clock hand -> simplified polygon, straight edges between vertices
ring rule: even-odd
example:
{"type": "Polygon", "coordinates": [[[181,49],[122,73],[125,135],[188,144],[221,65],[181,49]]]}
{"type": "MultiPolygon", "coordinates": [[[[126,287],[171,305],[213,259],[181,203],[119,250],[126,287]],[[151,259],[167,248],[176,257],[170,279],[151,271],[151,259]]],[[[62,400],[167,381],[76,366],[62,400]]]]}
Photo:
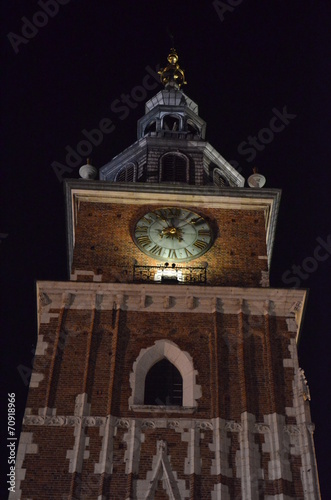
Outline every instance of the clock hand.
{"type": "Polygon", "coordinates": [[[180,241],[183,241],[182,234],[180,230],[178,232],[178,228],[177,228],[173,226],[167,226],[169,227],[165,228],[161,231],[160,232],[160,236],[161,240],[165,235],[167,239],[168,238],[170,237],[172,239],[177,238],[179,242],[180,241]]]}
{"type": "Polygon", "coordinates": [[[155,212],[152,213],[155,215],[156,215],[156,217],[160,219],[166,223],[168,228],[169,226],[170,228],[169,223],[169,221],[168,220],[157,213],[155,212]]]}
{"type": "Polygon", "coordinates": [[[181,225],[177,226],[178,229],[181,228],[185,227],[186,225],[190,224],[194,225],[200,223],[198,222],[202,221],[202,219],[201,217],[197,217],[199,218],[192,219],[189,221],[181,225]]]}

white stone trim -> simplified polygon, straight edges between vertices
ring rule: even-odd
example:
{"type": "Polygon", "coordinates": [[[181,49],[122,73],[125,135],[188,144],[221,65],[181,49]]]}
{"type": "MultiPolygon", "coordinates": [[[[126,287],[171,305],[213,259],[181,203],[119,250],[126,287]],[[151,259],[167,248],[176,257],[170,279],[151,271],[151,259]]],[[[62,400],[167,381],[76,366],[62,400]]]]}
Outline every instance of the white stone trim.
{"type": "Polygon", "coordinates": [[[284,479],[289,481],[293,481],[290,460],[289,462],[290,454],[290,440],[288,434],[284,432],[285,426],[285,417],[276,413],[264,416],[264,420],[271,430],[265,434],[265,441],[262,447],[263,452],[270,453],[270,459],[268,463],[268,474],[270,480],[284,479]]]}
{"type": "Polygon", "coordinates": [[[19,444],[16,457],[15,470],[15,492],[10,492],[9,495],[8,500],[16,500],[21,498],[22,492],[21,487],[21,483],[25,478],[26,473],[26,469],[23,468],[23,464],[26,454],[38,454],[38,444],[33,442],[33,432],[21,432],[19,444]]]}
{"type": "Polygon", "coordinates": [[[37,388],[42,380],[44,379],[44,374],[34,371],[33,371],[31,375],[30,384],[30,388],[37,388]]]}
{"type": "Polygon", "coordinates": [[[196,428],[190,428],[187,432],[183,432],[181,440],[188,443],[188,454],[186,458],[185,457],[184,474],[189,475],[196,474],[201,475],[201,464],[202,462],[200,454],[200,444],[201,434],[199,428],[195,427],[196,428]]]}
{"type": "Polygon", "coordinates": [[[260,285],[265,288],[270,286],[269,277],[269,271],[263,271],[262,269],[261,274],[261,276],[260,285]]]}
{"type": "Polygon", "coordinates": [[[112,283],[60,282],[38,282],[38,309],[41,322],[49,322],[50,317],[58,317],[56,313],[49,314],[50,303],[46,304],[40,298],[40,294],[46,294],[52,304],[52,309],[59,310],[64,306],[65,292],[75,299],[65,306],[77,310],[89,309],[94,306],[101,310],[113,310],[115,301],[117,307],[127,311],[164,312],[165,302],[167,296],[167,303],[171,304],[171,313],[178,313],[189,312],[193,314],[220,312],[224,314],[236,314],[240,311],[239,303],[244,300],[245,306],[244,314],[261,316],[266,301],[270,303],[269,312],[270,316],[284,317],[297,322],[297,328],[294,321],[287,322],[292,331],[299,331],[301,315],[306,297],[306,290],[285,289],[216,287],[210,286],[206,287],[153,284],[112,283]]]}
{"type": "Polygon", "coordinates": [[[113,440],[116,433],[115,423],[119,419],[110,415],[108,415],[105,424],[100,427],[100,436],[102,436],[102,444],[100,453],[99,458],[99,462],[95,464],[94,469],[94,474],[111,474],[113,469],[113,440]]]}
{"type": "Polygon", "coordinates": [[[263,478],[263,471],[260,467],[261,457],[258,446],[255,442],[254,438],[255,424],[255,416],[247,412],[241,413],[241,423],[242,429],[239,434],[240,449],[237,453],[236,457],[237,477],[241,477],[242,497],[248,500],[254,500],[259,497],[259,490],[258,479],[263,478]]]}
{"type": "Polygon", "coordinates": [[[177,473],[172,470],[171,459],[167,452],[167,446],[166,442],[161,440],[156,443],[157,450],[156,455],[153,456],[152,470],[147,472],[146,480],[137,480],[137,500],[153,500],[155,491],[160,479],[163,483],[163,487],[167,493],[170,500],[182,500],[190,498],[190,493],[188,489],[186,489],[186,480],[178,480],[177,473]]]}
{"type": "Polygon", "coordinates": [[[293,393],[294,391],[293,405],[296,409],[296,413],[297,425],[301,432],[290,435],[292,447],[292,454],[300,454],[302,463],[301,472],[301,476],[304,494],[304,500],[317,500],[321,498],[320,493],[318,475],[313,438],[313,425],[310,416],[309,403],[305,398],[305,393],[302,378],[302,371],[299,367],[296,351],[293,351],[296,362],[296,371],[293,383],[293,393]]]}
{"type": "MultiPolygon", "coordinates": [[[[214,454],[210,471],[211,476],[221,475],[230,478],[234,478],[234,472],[229,466],[229,453],[232,440],[228,433],[238,433],[240,448],[236,455],[237,471],[236,477],[242,480],[242,498],[254,500],[258,497],[258,479],[264,479],[259,448],[253,437],[258,433],[265,435],[261,451],[270,455],[268,476],[271,481],[279,479],[292,480],[290,456],[300,456],[302,461],[301,478],[304,490],[304,500],[319,500],[320,496],[316,465],[314,461],[313,435],[313,425],[308,418],[305,409],[309,403],[302,398],[301,379],[302,373],[298,370],[295,376],[295,407],[286,413],[297,418],[297,425],[286,425],[286,417],[276,413],[264,416],[264,422],[256,422],[254,414],[243,413],[240,423],[235,421],[216,418],[212,419],[180,418],[128,418],[91,416],[86,394],[80,394],[77,399],[74,415],[68,416],[56,415],[56,409],[41,408],[38,415],[32,415],[28,410],[22,424],[30,426],[69,426],[74,427],[75,442],[73,450],[68,450],[67,456],[70,460],[70,472],[79,471],[88,454],[86,448],[89,444],[82,430],[87,426],[99,427],[102,444],[98,463],[94,466],[94,474],[111,474],[113,467],[113,442],[119,428],[126,430],[122,439],[126,444],[124,459],[127,474],[138,473],[141,445],[145,440],[144,429],[171,429],[181,437],[181,441],[187,443],[187,452],[183,456],[184,475],[201,474],[201,465],[200,444],[204,437],[204,432],[209,431],[213,433],[209,443],[209,448],[214,454]]],[[[147,474],[146,479],[136,483],[141,495],[136,498],[147,500],[151,483],[158,474],[171,484],[171,478],[177,485],[181,500],[186,498],[185,481],[178,481],[177,473],[171,469],[171,457],[159,450],[154,457],[152,470],[147,474]]],[[[17,453],[16,468],[16,492],[10,496],[9,500],[20,498],[20,486],[25,477],[25,471],[22,467],[26,453],[38,453],[38,444],[33,442],[33,432],[22,432],[17,453]]],[[[211,500],[230,500],[227,486],[220,483],[211,491],[211,500]]],[[[270,500],[295,500],[282,494],[265,496],[270,500]]],[[[177,499],[174,492],[167,490],[170,498],[177,499]]]]}
{"type": "Polygon", "coordinates": [[[145,405],[141,404],[139,405],[131,404],[130,409],[137,413],[145,412],[152,413],[161,413],[159,412],[165,413],[188,414],[196,413],[197,407],[170,406],[160,405],[155,406],[151,405],[145,405]]]}
{"type": "MultiPolygon", "coordinates": [[[[89,438],[85,435],[84,428],[82,420],[80,420],[74,428],[75,443],[72,450],[67,450],[66,458],[69,459],[69,472],[72,473],[77,472],[81,472],[82,468],[83,460],[89,458],[89,450],[86,450],[86,448],[89,444],[89,438]]],[[[87,396],[86,392],[81,394],[77,395],[76,399],[74,416],[81,417],[88,414],[90,410],[90,404],[87,403],[87,396]]]]}
{"type": "Polygon", "coordinates": [[[145,436],[141,431],[142,423],[134,419],[130,421],[130,426],[127,434],[125,434],[123,439],[126,443],[127,447],[125,453],[124,459],[126,464],[125,473],[128,474],[132,473],[136,475],[139,471],[139,461],[140,457],[141,443],[144,442],[145,436]]]}
{"type": "MultiPolygon", "coordinates": [[[[296,498],[287,496],[288,495],[281,494],[278,494],[274,495],[266,495],[265,498],[264,496],[265,500],[296,500],[296,498]]],[[[311,500],[313,500],[312,498],[311,500]]]]}
{"type": "Polygon", "coordinates": [[[37,347],[36,345],[35,355],[45,355],[46,351],[48,347],[49,343],[44,341],[44,335],[39,335],[38,338],[37,347]]]}
{"type": "Polygon", "coordinates": [[[130,375],[130,385],[132,390],[132,394],[129,399],[129,406],[134,405],[144,405],[145,378],[150,368],[157,362],[165,358],[169,360],[179,371],[183,380],[183,407],[197,407],[197,401],[201,396],[201,386],[196,384],[196,378],[197,372],[194,368],[192,358],[187,352],[181,351],[177,345],[173,342],[168,340],[158,340],[150,347],[146,349],[142,349],[133,365],[133,370],[130,375]]]}
{"type": "Polygon", "coordinates": [[[214,418],[216,419],[212,419],[213,425],[213,443],[210,443],[209,446],[210,450],[214,452],[215,456],[212,460],[211,473],[213,475],[221,475],[228,477],[233,477],[233,470],[229,466],[229,455],[231,443],[231,439],[228,438],[227,433],[229,431],[235,431],[238,429],[234,427],[233,422],[218,418],[214,418]]]}
{"type": "Polygon", "coordinates": [[[221,483],[219,483],[214,486],[214,490],[211,493],[211,500],[231,500],[231,498],[229,493],[228,486],[225,485],[221,483]]]}

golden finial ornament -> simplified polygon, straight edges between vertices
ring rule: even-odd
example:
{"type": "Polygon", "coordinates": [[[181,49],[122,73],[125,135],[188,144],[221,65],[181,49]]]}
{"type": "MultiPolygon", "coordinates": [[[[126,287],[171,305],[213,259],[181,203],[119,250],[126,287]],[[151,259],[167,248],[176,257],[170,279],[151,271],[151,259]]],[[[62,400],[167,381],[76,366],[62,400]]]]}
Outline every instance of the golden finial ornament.
{"type": "Polygon", "coordinates": [[[187,83],[185,79],[184,71],[180,67],[178,63],[178,55],[175,49],[171,48],[170,52],[167,58],[169,64],[164,68],[160,69],[159,73],[161,82],[164,84],[165,88],[170,87],[174,87],[179,89],[182,85],[187,83]]]}

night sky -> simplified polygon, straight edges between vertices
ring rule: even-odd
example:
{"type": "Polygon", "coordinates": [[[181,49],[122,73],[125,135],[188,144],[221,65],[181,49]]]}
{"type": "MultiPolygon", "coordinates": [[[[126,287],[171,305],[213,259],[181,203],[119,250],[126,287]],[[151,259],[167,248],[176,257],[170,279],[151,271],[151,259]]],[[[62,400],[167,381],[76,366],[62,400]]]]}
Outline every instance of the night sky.
{"type": "MultiPolygon", "coordinates": [[[[316,424],[315,441],[322,493],[327,499],[330,462],[330,322],[331,296],[330,157],[331,153],[330,118],[331,37],[330,33],[331,3],[326,0],[227,0],[216,2],[168,1],[135,1],[41,0],[15,0],[2,4],[2,158],[0,171],[1,209],[0,242],[1,266],[1,363],[2,409],[6,408],[6,393],[16,392],[18,429],[22,418],[27,394],[27,382],[37,335],[35,280],[67,280],[65,211],[62,179],[79,177],[78,168],[90,157],[98,169],[136,140],[136,122],[144,113],[144,102],[163,88],[153,76],[159,67],[164,67],[169,50],[174,44],[178,52],[180,66],[186,70],[187,84],[183,91],[199,105],[199,114],[207,123],[207,140],[248,179],[254,166],[267,178],[266,187],[283,189],[271,269],[271,287],[310,289],[299,347],[300,365],[305,371],[310,388],[312,420],[316,424]],[[78,146],[91,129],[100,129],[100,122],[107,117],[113,124],[89,153],[78,146]],[[280,113],[283,117],[283,129],[271,132],[275,119],[280,113]],[[69,150],[72,156],[65,161],[69,150]]],[[[4,414],[2,430],[6,432],[6,419],[4,414]]]]}

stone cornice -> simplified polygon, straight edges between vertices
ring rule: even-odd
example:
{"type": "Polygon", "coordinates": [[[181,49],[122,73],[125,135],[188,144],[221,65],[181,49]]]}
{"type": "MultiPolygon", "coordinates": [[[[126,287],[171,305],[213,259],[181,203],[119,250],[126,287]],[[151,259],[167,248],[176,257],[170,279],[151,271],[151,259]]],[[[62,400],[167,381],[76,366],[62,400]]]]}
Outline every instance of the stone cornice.
{"type": "Polygon", "coordinates": [[[237,314],[241,312],[247,315],[268,315],[295,319],[299,331],[303,311],[307,294],[306,290],[263,288],[245,288],[177,285],[116,283],[38,281],[37,286],[39,321],[44,322],[45,314],[49,317],[54,311],[63,308],[82,310],[94,308],[101,310],[111,310],[119,308],[123,310],[147,312],[198,313],[213,313],[217,311],[224,314],[237,314]]]}

